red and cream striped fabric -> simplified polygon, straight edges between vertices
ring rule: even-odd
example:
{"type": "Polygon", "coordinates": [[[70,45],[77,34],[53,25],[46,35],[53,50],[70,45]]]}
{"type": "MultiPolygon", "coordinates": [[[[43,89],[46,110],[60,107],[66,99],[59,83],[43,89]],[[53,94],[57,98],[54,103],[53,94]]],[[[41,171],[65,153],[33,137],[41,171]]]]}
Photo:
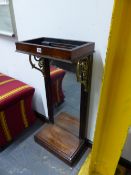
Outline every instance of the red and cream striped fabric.
{"type": "Polygon", "coordinates": [[[52,65],[50,69],[51,81],[52,91],[53,101],[53,105],[57,105],[63,102],[64,100],[64,94],[62,88],[62,81],[65,75],[65,71],[63,69],[57,68],[53,66],[52,65]]]}
{"type": "Polygon", "coordinates": [[[34,88],[22,82],[10,77],[0,73],[0,147],[4,147],[6,145],[20,134],[24,129],[28,127],[35,121],[35,117],[33,112],[31,108],[32,99],[34,92],[34,88]]]}

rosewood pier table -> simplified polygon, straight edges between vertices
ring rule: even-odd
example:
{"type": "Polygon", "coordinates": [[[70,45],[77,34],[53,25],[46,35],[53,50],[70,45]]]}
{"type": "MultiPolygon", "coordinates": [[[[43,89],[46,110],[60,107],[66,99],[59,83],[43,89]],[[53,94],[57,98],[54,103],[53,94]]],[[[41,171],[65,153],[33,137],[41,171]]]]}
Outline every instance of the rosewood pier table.
{"type": "Polygon", "coordinates": [[[29,55],[29,60],[32,67],[41,72],[44,77],[46,92],[48,110],[48,114],[49,122],[43,125],[43,127],[34,137],[36,142],[37,142],[50,151],[66,162],[67,164],[72,165],[76,162],[86,148],[86,136],[88,123],[89,113],[90,92],[91,84],[92,67],[93,59],[93,55],[95,43],[91,42],[69,40],[50,38],[42,37],[44,38],[39,38],[26,41],[18,42],[16,44],[16,51],[24,53],[29,55]],[[66,64],[66,68],[69,64],[70,67],[74,65],[76,66],[76,73],[77,79],[81,84],[81,89],[80,110],[80,123],[73,117],[69,114],[64,112],[60,113],[54,120],[51,89],[50,66],[50,60],[60,61],[62,65],[66,64]],[[35,60],[38,64],[37,66],[33,63],[35,60]]]}

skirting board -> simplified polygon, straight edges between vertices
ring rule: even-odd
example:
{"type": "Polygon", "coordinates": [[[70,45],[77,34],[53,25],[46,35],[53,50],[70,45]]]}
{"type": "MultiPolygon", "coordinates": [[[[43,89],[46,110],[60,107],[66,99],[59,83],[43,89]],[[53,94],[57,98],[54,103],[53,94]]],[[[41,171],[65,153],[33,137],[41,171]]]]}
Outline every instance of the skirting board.
{"type": "Polygon", "coordinates": [[[34,111],[35,114],[37,118],[44,122],[45,124],[45,122],[48,123],[49,123],[49,121],[46,117],[46,116],[43,115],[36,111],[34,111]]]}

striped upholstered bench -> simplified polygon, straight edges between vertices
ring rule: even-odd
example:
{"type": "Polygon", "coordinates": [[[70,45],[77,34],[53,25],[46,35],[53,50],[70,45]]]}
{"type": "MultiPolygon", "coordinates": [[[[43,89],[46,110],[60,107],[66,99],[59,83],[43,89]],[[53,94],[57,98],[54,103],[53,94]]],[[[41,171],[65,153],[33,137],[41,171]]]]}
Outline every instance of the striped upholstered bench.
{"type": "Polygon", "coordinates": [[[35,121],[35,117],[33,112],[31,108],[32,99],[34,92],[34,88],[22,82],[5,75],[0,73],[0,148],[2,148],[9,144],[9,142],[13,141],[24,129],[28,127],[35,121]]]}
{"type": "Polygon", "coordinates": [[[64,101],[64,96],[65,98],[62,88],[62,82],[66,72],[65,71],[65,70],[58,68],[54,67],[56,66],[51,66],[50,69],[51,82],[52,90],[52,96],[53,104],[54,106],[58,106],[60,104],[64,101]]]}

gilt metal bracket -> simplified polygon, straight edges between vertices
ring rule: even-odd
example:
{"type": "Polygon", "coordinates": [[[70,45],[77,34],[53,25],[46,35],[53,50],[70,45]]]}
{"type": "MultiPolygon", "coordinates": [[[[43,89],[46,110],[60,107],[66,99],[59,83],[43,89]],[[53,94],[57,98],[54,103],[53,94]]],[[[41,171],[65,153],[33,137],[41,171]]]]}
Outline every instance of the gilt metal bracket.
{"type": "Polygon", "coordinates": [[[29,55],[29,61],[32,67],[33,68],[41,72],[44,77],[45,77],[45,60],[44,59],[40,57],[41,58],[34,56],[34,59],[37,63],[38,61],[38,68],[32,61],[32,55],[29,55]]]}
{"type": "Polygon", "coordinates": [[[89,71],[90,61],[89,56],[88,58],[87,56],[83,58],[78,61],[77,66],[77,81],[84,85],[84,89],[86,93],[87,92],[89,91],[89,86],[90,88],[89,83],[90,83],[89,80],[90,82],[89,71]]]}

